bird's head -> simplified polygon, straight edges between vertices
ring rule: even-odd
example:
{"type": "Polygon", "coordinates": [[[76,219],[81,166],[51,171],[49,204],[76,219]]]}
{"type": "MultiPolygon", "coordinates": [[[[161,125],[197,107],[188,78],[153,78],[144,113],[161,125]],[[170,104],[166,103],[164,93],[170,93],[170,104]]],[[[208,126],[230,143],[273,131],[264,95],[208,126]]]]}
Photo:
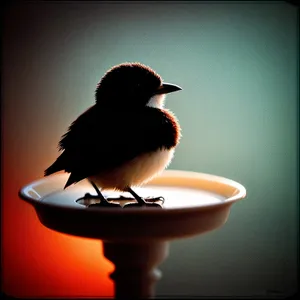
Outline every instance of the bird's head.
{"type": "Polygon", "coordinates": [[[102,105],[102,104],[120,107],[125,107],[138,108],[146,106],[159,107],[157,108],[163,107],[163,105],[165,94],[181,90],[179,86],[163,82],[160,76],[153,70],[151,68],[140,63],[123,63],[112,68],[105,74],[98,84],[95,93],[96,103],[102,105]]]}

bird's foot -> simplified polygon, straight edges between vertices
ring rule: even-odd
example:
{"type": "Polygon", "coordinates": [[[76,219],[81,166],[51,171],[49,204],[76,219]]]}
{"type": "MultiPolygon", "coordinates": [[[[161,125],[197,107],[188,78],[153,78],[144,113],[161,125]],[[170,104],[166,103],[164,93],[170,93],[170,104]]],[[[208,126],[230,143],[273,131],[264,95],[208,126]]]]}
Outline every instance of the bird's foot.
{"type": "Polygon", "coordinates": [[[120,197],[111,197],[107,198],[106,197],[107,201],[111,202],[109,201],[120,201],[118,200],[123,201],[127,201],[125,200],[129,201],[133,201],[136,199],[132,197],[126,197],[122,195],[118,196],[120,197]]]}
{"type": "Polygon", "coordinates": [[[84,200],[90,199],[94,199],[101,200],[101,198],[97,195],[92,195],[89,193],[87,193],[83,196],[85,197],[78,198],[84,200]]]}
{"type": "Polygon", "coordinates": [[[128,203],[123,206],[123,208],[138,207],[148,207],[159,208],[163,208],[163,204],[165,199],[162,197],[148,197],[144,199],[143,198],[143,202],[139,201],[141,202],[128,203]],[[162,203],[157,203],[160,202],[162,203]]]}
{"type": "Polygon", "coordinates": [[[95,203],[88,205],[89,208],[106,207],[120,207],[122,206],[118,203],[110,202],[106,201],[102,201],[99,203],[95,203]]]}
{"type": "Polygon", "coordinates": [[[118,203],[110,202],[106,199],[105,198],[98,195],[92,195],[88,193],[87,192],[84,196],[84,197],[78,199],[77,202],[80,200],[87,201],[94,199],[99,200],[100,200],[100,202],[89,204],[88,203],[87,207],[120,207],[122,206],[118,203]]]}
{"type": "Polygon", "coordinates": [[[147,207],[158,208],[162,208],[162,205],[158,203],[148,202],[145,201],[144,203],[128,203],[123,206],[123,208],[140,207],[147,207]]]}
{"type": "MultiPolygon", "coordinates": [[[[128,197],[121,195],[120,196],[115,198],[113,197],[106,198],[108,202],[113,201],[135,201],[135,198],[133,197],[128,197]]],[[[164,203],[165,199],[162,197],[147,197],[143,199],[145,200],[145,201],[150,203],[151,202],[160,202],[164,203]]],[[[98,196],[93,196],[96,197],[98,196]]]]}
{"type": "Polygon", "coordinates": [[[162,204],[163,204],[165,200],[164,197],[160,196],[158,197],[147,197],[146,196],[145,201],[150,203],[151,202],[153,203],[158,202],[162,202],[162,204]]]}
{"type": "MultiPolygon", "coordinates": [[[[132,197],[126,197],[122,195],[118,196],[120,197],[108,197],[105,199],[109,202],[111,201],[122,200],[122,201],[126,200],[130,201],[131,200],[136,200],[132,197]]],[[[86,193],[84,197],[80,198],[81,199],[102,199],[97,195],[91,195],[90,193],[86,193]]]]}

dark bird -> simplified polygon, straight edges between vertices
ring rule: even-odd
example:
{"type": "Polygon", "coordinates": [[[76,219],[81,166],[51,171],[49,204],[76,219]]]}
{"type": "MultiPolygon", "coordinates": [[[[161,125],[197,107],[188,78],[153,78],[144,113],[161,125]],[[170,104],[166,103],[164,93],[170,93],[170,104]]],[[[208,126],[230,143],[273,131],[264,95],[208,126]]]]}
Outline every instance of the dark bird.
{"type": "Polygon", "coordinates": [[[172,160],[175,147],[179,144],[180,134],[180,126],[175,116],[168,110],[164,108],[164,99],[166,94],[181,90],[180,86],[162,82],[162,78],[151,68],[140,63],[123,63],[108,70],[97,85],[95,93],[96,103],[79,116],[69,127],[67,133],[63,135],[59,143],[59,150],[63,151],[53,164],[45,172],[45,176],[64,170],[70,175],[64,188],[76,183],[86,178],[90,181],[97,193],[97,197],[101,199],[101,206],[115,206],[116,204],[108,201],[99,190],[111,189],[128,192],[137,200],[136,206],[159,206],[155,201],[147,201],[135,193],[131,187],[144,184],[164,170],[172,160]]]}

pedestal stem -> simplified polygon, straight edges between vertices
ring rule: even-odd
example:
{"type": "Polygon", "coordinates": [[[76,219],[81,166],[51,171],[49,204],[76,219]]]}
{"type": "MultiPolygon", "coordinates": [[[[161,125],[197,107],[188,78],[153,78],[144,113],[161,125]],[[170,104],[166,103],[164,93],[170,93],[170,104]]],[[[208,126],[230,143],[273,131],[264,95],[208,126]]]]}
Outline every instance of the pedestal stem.
{"type": "Polygon", "coordinates": [[[168,255],[169,243],[167,242],[153,241],[155,242],[135,242],[131,243],[125,242],[103,242],[104,256],[115,264],[115,269],[110,276],[113,280],[115,285],[115,299],[135,299],[142,298],[142,299],[154,297],[155,293],[155,282],[161,278],[161,272],[156,268],[168,255]]]}

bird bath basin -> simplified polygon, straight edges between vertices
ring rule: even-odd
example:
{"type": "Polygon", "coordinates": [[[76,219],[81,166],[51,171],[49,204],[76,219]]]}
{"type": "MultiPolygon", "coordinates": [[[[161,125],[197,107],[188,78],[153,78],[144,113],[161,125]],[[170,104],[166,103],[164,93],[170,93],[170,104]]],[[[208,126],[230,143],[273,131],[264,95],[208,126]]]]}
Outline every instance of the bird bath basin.
{"type": "MultiPolygon", "coordinates": [[[[115,270],[110,276],[115,282],[115,298],[146,298],[153,297],[155,282],[160,278],[161,274],[156,268],[167,257],[169,248],[169,241],[176,239],[189,237],[213,230],[223,225],[227,220],[232,204],[246,196],[246,190],[241,184],[225,178],[207,174],[184,171],[167,170],[143,187],[134,189],[140,196],[162,196],[166,199],[162,208],[149,208],[133,207],[124,209],[120,208],[87,207],[96,200],[77,200],[86,193],[95,194],[92,186],[85,180],[67,189],[62,190],[69,174],[58,174],[32,182],[21,189],[19,194],[22,199],[33,205],[41,223],[45,226],[56,231],[77,236],[99,239],[103,241],[104,256],[115,264],[115,270]]],[[[108,192],[103,194],[110,198],[118,197],[120,193],[108,192]]],[[[125,192],[123,196],[128,196],[125,192]]]]}

